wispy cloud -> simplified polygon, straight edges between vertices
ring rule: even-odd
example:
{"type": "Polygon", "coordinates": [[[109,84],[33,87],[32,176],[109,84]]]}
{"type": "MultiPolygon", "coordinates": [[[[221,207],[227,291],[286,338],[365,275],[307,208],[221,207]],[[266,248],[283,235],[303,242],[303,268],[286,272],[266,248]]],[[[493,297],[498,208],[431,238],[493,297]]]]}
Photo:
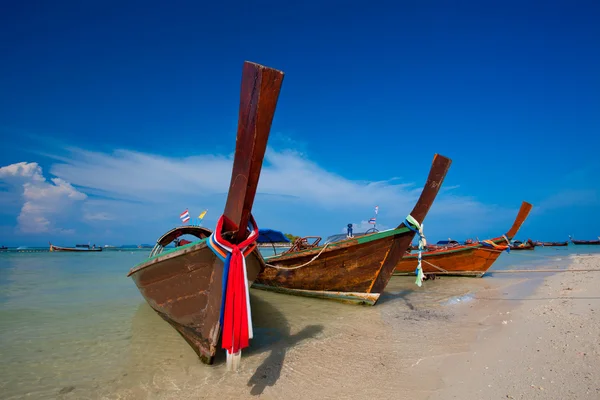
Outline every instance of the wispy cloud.
{"type": "Polygon", "coordinates": [[[587,206],[597,204],[599,201],[597,190],[587,189],[589,190],[582,189],[584,190],[565,190],[555,194],[540,202],[538,206],[531,211],[540,214],[552,210],[561,208],[577,206],[587,206]]]}
{"type": "MultiPolygon", "coordinates": [[[[10,193],[19,195],[22,202],[18,219],[19,229],[23,232],[57,232],[61,229],[73,229],[74,223],[85,224],[96,232],[114,231],[123,234],[159,234],[143,227],[167,229],[176,223],[180,212],[189,207],[192,214],[209,207],[206,223],[219,216],[222,209],[231,174],[232,155],[206,155],[177,158],[120,149],[109,153],[93,151],[77,148],[67,148],[55,161],[50,170],[52,178],[45,178],[39,165],[35,163],[19,163],[0,168],[0,180],[6,184],[10,193]]],[[[412,209],[424,184],[394,177],[379,181],[353,180],[326,170],[304,154],[293,150],[279,150],[268,148],[258,190],[256,213],[261,213],[272,227],[292,231],[309,230],[311,226],[331,232],[345,229],[344,220],[351,222],[359,215],[366,219],[355,224],[355,232],[363,231],[372,227],[366,220],[373,212],[373,205],[380,205],[377,228],[384,229],[397,226],[412,209]],[[317,219],[309,223],[303,216],[317,219]],[[318,220],[325,215],[325,221],[318,220]]],[[[516,214],[519,205],[509,208],[483,204],[474,198],[460,195],[457,185],[444,187],[433,205],[426,223],[426,232],[433,227],[439,232],[451,231],[458,235],[472,235],[491,224],[502,223],[508,226],[516,214]]]]}

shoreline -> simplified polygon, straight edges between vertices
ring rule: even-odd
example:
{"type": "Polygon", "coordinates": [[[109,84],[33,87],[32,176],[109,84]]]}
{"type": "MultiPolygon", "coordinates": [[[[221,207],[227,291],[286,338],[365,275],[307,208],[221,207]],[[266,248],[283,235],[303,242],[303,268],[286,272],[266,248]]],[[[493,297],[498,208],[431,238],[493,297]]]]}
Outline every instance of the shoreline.
{"type": "MultiPolygon", "coordinates": [[[[479,301],[491,304],[479,304],[484,311],[480,316],[483,326],[476,340],[470,345],[467,351],[447,356],[437,370],[442,379],[442,384],[426,399],[431,400],[454,399],[579,399],[600,399],[600,374],[597,369],[600,362],[600,290],[598,283],[599,272],[562,272],[545,274],[532,294],[520,297],[514,293],[479,293],[479,301]]],[[[600,271],[600,255],[578,255],[571,257],[568,269],[588,268],[600,271]]]]}
{"type": "MultiPolygon", "coordinates": [[[[500,274],[479,278],[442,276],[417,288],[414,277],[394,276],[376,306],[359,306],[250,289],[255,338],[243,353],[240,373],[226,373],[223,352],[218,350],[215,365],[202,365],[191,347],[135,293],[123,298],[118,315],[110,302],[96,310],[97,320],[75,317],[85,306],[61,311],[64,319],[38,320],[54,327],[37,333],[27,328],[21,336],[32,335],[29,342],[15,341],[16,351],[5,346],[3,355],[8,362],[0,366],[4,381],[0,383],[7,400],[23,398],[94,399],[303,399],[307,398],[338,399],[370,398],[420,400],[461,399],[598,399],[596,373],[590,366],[600,364],[600,325],[598,320],[600,290],[595,288],[599,272],[566,272],[562,273],[500,274]],[[74,318],[71,328],[65,333],[64,322],[74,318]]],[[[563,256],[525,262],[525,257],[508,259],[502,265],[513,268],[557,266],[580,269],[586,266],[600,270],[600,254],[563,256]]],[[[121,291],[126,292],[128,282],[122,279],[119,264],[111,264],[116,274],[99,291],[119,283],[121,291]]],[[[11,327],[30,327],[28,316],[12,313],[11,327]]],[[[56,269],[62,261],[54,256],[39,266],[40,270],[56,269]]],[[[87,274],[100,270],[101,260],[94,258],[98,264],[88,266],[87,274]]],[[[21,282],[31,279],[30,270],[24,268],[21,282]]],[[[123,253],[129,265],[134,256],[123,253]]],[[[87,280],[71,283],[76,287],[87,280]]],[[[95,286],[86,291],[86,299],[92,291],[95,286]]]]}

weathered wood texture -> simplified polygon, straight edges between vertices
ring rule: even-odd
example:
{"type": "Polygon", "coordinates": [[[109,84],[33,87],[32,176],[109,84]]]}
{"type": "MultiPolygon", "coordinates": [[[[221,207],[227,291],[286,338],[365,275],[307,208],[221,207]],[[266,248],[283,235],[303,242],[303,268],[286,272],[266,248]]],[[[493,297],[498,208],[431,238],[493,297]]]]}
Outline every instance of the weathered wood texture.
{"type": "Polygon", "coordinates": [[[234,224],[234,226],[224,226],[225,231],[237,230],[235,241],[240,242],[247,236],[246,227],[248,223],[257,188],[264,156],[266,150],[268,137],[275,111],[278,98],[284,75],[281,71],[264,67],[260,65],[246,62],[244,66],[239,111],[237,142],[230,186],[224,213],[234,224]]]}
{"type": "MultiPolygon", "coordinates": [[[[184,246],[180,249],[166,253],[144,263],[131,271],[130,275],[143,296],[151,307],[183,336],[204,363],[212,364],[219,338],[220,326],[219,322],[222,297],[222,280],[223,264],[207,246],[205,242],[184,246]]],[[[247,271],[249,280],[254,280],[263,267],[262,260],[253,253],[247,257],[247,271]]]]}
{"type": "MultiPolygon", "coordinates": [[[[150,306],[179,332],[196,352],[204,363],[212,364],[220,334],[220,315],[222,300],[222,283],[223,263],[207,246],[205,240],[185,245],[148,259],[131,270],[129,274],[150,306]]],[[[235,156],[227,202],[224,213],[232,222],[233,226],[224,227],[225,231],[239,230],[233,240],[240,241],[246,237],[246,228],[255,196],[269,133],[284,73],[246,61],[243,69],[240,107],[235,156]]],[[[264,266],[262,257],[255,252],[247,257],[247,277],[252,282],[264,266]]]]}
{"type": "MultiPolygon", "coordinates": [[[[268,258],[266,268],[256,279],[256,287],[267,290],[271,289],[291,294],[308,295],[305,291],[314,291],[325,292],[321,297],[333,299],[346,297],[346,292],[372,293],[381,294],[391,277],[395,266],[405,253],[415,234],[401,223],[393,232],[381,232],[349,239],[332,244],[323,250],[323,246],[268,258]],[[286,269],[300,266],[306,263],[310,264],[296,269],[286,269]],[[320,253],[314,261],[308,262],[320,253]]],[[[436,154],[426,184],[411,214],[419,223],[423,221],[440,188],[451,163],[450,159],[436,154]]]]}
{"type": "MultiPolygon", "coordinates": [[[[459,275],[471,275],[480,276],[487,271],[500,255],[502,250],[486,247],[478,243],[466,245],[458,246],[447,249],[423,252],[422,255],[422,266],[424,273],[439,273],[440,269],[451,272],[455,272],[459,275]]],[[[505,236],[510,240],[514,237],[531,211],[532,205],[526,202],[523,202],[514,223],[505,236]]],[[[414,273],[418,264],[417,254],[406,254],[398,263],[394,273],[401,274],[414,273]]],[[[490,240],[498,245],[507,245],[506,240],[502,237],[497,237],[490,240]]]]}

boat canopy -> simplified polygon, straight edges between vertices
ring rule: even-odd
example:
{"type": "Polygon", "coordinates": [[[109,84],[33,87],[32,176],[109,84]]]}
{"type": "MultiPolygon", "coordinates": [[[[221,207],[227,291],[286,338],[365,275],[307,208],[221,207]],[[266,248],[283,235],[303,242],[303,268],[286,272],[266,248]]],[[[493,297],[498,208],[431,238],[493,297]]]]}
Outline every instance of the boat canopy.
{"type": "Polygon", "coordinates": [[[441,246],[453,244],[451,245],[460,245],[460,243],[458,241],[454,240],[441,240],[436,243],[436,244],[441,246]]]}
{"type": "Polygon", "coordinates": [[[206,238],[212,234],[212,231],[204,227],[198,226],[193,226],[180,226],[172,229],[166,233],[157,240],[157,244],[163,247],[167,246],[169,244],[176,239],[183,235],[187,235],[188,234],[196,237],[200,239],[206,238]]]}
{"type": "Polygon", "coordinates": [[[270,229],[259,229],[259,236],[256,243],[281,243],[285,242],[289,243],[291,241],[281,232],[276,230],[270,229]]]}

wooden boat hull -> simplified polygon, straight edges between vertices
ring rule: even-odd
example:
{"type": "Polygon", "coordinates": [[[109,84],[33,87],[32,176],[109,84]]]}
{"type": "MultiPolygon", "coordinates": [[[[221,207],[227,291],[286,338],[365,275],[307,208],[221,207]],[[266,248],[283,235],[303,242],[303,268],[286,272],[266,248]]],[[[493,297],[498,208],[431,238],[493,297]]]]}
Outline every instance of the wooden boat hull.
{"type": "MultiPolygon", "coordinates": [[[[501,251],[494,249],[484,247],[474,244],[467,248],[439,250],[427,253],[422,255],[422,269],[425,274],[438,274],[442,272],[446,275],[455,275],[481,277],[492,265],[496,261],[500,255],[501,251]],[[444,270],[445,272],[441,271],[440,268],[444,270]]],[[[403,275],[414,274],[418,264],[418,256],[415,254],[406,254],[397,265],[394,275],[403,275]]]]}
{"type": "Polygon", "coordinates": [[[377,302],[381,293],[373,293],[372,288],[393,243],[401,235],[414,233],[407,228],[394,230],[355,238],[330,245],[315,260],[311,262],[314,257],[318,255],[321,249],[305,251],[302,255],[297,254],[279,256],[272,262],[266,259],[266,268],[257,278],[252,287],[259,289],[302,296],[332,299],[344,302],[373,305],[377,302]],[[301,265],[310,263],[300,268],[292,269],[286,269],[301,265]],[[348,257],[349,251],[353,252],[352,257],[348,257]],[[270,266],[274,262],[278,268],[270,266]]]}
{"type": "MultiPolygon", "coordinates": [[[[258,229],[251,214],[271,126],[283,78],[283,72],[246,61],[243,66],[236,143],[231,178],[224,212],[216,226],[219,230],[214,238],[203,238],[168,251],[163,251],[168,242],[177,239],[177,244],[186,243],[178,239],[185,234],[204,236],[211,234],[210,230],[193,227],[187,229],[179,227],[164,234],[153,249],[150,257],[129,271],[130,276],[149,305],[165,320],[177,330],[198,355],[202,362],[212,365],[221,332],[221,313],[223,309],[223,287],[227,287],[227,295],[237,300],[244,296],[249,308],[249,298],[246,290],[264,266],[262,258],[256,250],[246,257],[246,277],[250,283],[247,287],[244,281],[239,279],[241,266],[236,256],[231,267],[236,268],[223,284],[225,263],[212,250],[227,258],[227,250],[241,244],[243,252],[256,236],[258,229]],[[218,237],[222,240],[223,248],[218,245],[218,237]]],[[[229,360],[239,359],[239,351],[248,344],[249,333],[243,329],[233,333],[235,324],[251,324],[251,313],[234,312],[235,302],[230,302],[230,318],[224,318],[225,327],[230,323],[232,327],[227,336],[230,343],[226,343],[229,360]]],[[[229,362],[229,369],[236,362],[229,362]]]]}
{"type": "Polygon", "coordinates": [[[547,247],[551,247],[568,246],[568,241],[564,241],[566,242],[535,242],[535,246],[547,247]]]}
{"type": "MultiPolygon", "coordinates": [[[[431,251],[426,251],[422,253],[422,269],[425,274],[434,274],[481,277],[488,270],[501,254],[503,250],[485,246],[480,243],[469,244],[431,251]]],[[[394,274],[401,275],[414,274],[418,264],[418,254],[406,254],[399,262],[396,267],[394,274]]],[[[510,230],[504,236],[510,240],[514,237],[531,211],[532,205],[523,201],[521,207],[510,230]]],[[[503,237],[497,237],[490,240],[493,244],[506,246],[506,239],[503,237]]]]}
{"type": "Polygon", "coordinates": [[[600,240],[596,241],[586,241],[572,240],[571,242],[575,245],[600,245],[600,240]]]}
{"type": "Polygon", "coordinates": [[[102,247],[90,248],[71,248],[58,246],[54,245],[50,245],[50,247],[49,251],[52,252],[98,252],[102,251],[102,247]]]}
{"type": "MultiPolygon", "coordinates": [[[[205,239],[160,254],[133,268],[129,274],[148,304],[184,338],[198,355],[203,363],[212,364],[217,348],[220,331],[220,317],[222,305],[223,263],[207,246],[205,239]]],[[[262,260],[253,252],[247,258],[247,277],[251,284],[263,267],[262,260]]]]}
{"type": "MultiPolygon", "coordinates": [[[[372,305],[376,303],[392,275],[396,264],[404,255],[416,233],[402,223],[396,229],[359,236],[317,247],[289,252],[267,258],[265,269],[257,278],[253,287],[262,289],[303,296],[315,297],[353,303],[372,305]]],[[[410,215],[420,224],[427,214],[442,184],[451,162],[447,157],[435,155],[428,178],[420,197],[410,215]]]]}

